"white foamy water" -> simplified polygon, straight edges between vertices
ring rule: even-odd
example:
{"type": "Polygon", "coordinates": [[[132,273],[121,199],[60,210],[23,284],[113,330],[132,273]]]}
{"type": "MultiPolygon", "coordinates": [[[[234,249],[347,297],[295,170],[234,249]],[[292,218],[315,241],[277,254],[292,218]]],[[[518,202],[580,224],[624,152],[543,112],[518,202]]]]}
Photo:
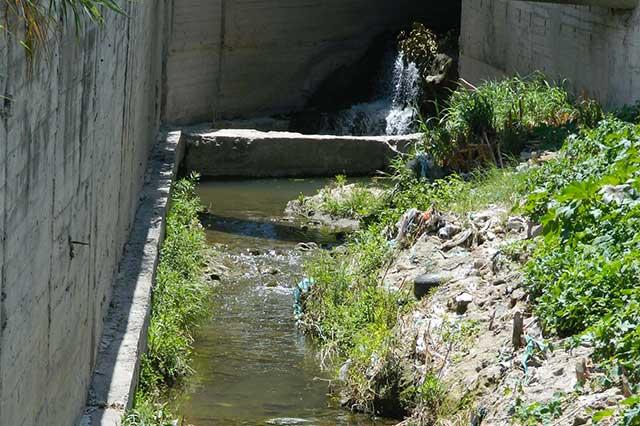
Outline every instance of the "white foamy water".
{"type": "Polygon", "coordinates": [[[415,106],[421,93],[420,82],[420,76],[417,66],[413,63],[405,63],[402,53],[398,53],[390,64],[392,69],[386,73],[385,81],[381,85],[380,93],[375,101],[353,105],[350,109],[341,111],[336,114],[328,114],[324,116],[321,132],[340,135],[401,135],[411,133],[415,128],[417,113],[415,106]]]}

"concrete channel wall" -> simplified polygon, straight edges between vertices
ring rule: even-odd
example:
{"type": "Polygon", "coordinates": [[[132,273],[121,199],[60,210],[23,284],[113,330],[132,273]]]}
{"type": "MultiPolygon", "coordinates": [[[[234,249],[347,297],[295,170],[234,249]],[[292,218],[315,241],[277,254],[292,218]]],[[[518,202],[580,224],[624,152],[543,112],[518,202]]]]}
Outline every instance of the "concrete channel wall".
{"type": "Polygon", "coordinates": [[[353,176],[371,175],[388,169],[392,159],[400,153],[409,151],[410,147],[420,140],[421,135],[364,137],[313,135],[283,132],[262,132],[254,130],[236,130],[227,129],[205,132],[182,132],[182,138],[185,148],[184,168],[188,171],[195,171],[206,177],[281,177],[334,176],[338,174],[353,176]]]}
{"type": "Polygon", "coordinates": [[[500,77],[517,73],[524,75],[540,70],[552,79],[565,79],[574,92],[596,98],[609,107],[636,103],[640,98],[640,8],[624,10],[592,6],[580,6],[564,4],[549,4],[508,0],[463,0],[460,63],[461,76],[473,83],[478,83],[484,79],[500,77]]]}
{"type": "Polygon", "coordinates": [[[31,65],[18,41],[3,31],[0,38],[0,421],[1,426],[74,425],[82,414],[103,328],[103,320],[109,308],[114,278],[137,206],[150,147],[155,142],[159,122],[162,81],[163,31],[167,4],[164,0],[122,1],[120,5],[129,17],[107,13],[103,27],[91,26],[79,40],[71,27],[51,34],[47,50],[36,51],[36,60],[31,65]]]}

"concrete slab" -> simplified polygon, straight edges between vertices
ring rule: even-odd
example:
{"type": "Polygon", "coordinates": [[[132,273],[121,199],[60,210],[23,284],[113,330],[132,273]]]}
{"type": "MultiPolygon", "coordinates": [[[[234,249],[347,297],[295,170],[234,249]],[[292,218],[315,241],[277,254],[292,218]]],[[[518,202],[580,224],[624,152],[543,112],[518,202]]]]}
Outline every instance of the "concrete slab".
{"type": "Polygon", "coordinates": [[[411,146],[420,141],[422,136],[418,134],[402,136],[368,136],[362,137],[318,135],[307,135],[285,132],[266,132],[242,129],[226,129],[213,131],[184,132],[182,136],[186,147],[185,164],[186,171],[196,171],[206,177],[292,177],[349,175],[354,176],[372,175],[379,171],[388,170],[393,158],[409,150],[411,146]]]}

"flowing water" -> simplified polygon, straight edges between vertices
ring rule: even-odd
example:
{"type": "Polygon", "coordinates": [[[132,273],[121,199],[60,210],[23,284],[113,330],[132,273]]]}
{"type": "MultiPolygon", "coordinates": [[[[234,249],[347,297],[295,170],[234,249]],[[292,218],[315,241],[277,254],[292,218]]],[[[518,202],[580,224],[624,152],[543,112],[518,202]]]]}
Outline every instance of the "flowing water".
{"type": "Polygon", "coordinates": [[[403,58],[403,54],[399,53],[392,60],[388,60],[388,69],[384,71],[380,90],[373,101],[355,105],[348,109],[333,113],[323,114],[319,133],[343,135],[399,135],[408,134],[415,130],[416,114],[415,106],[420,94],[420,72],[414,63],[407,63],[403,58]]]}
{"type": "Polygon", "coordinates": [[[229,269],[230,278],[224,278],[215,291],[212,318],[199,332],[195,344],[194,373],[176,401],[177,412],[184,416],[184,423],[197,426],[224,425],[386,425],[395,424],[348,413],[337,406],[328,395],[330,373],[321,371],[313,343],[297,330],[293,317],[292,287],[302,278],[301,265],[304,253],[295,249],[297,243],[314,241],[322,246],[330,246],[339,242],[331,232],[313,231],[282,218],[286,202],[301,194],[312,195],[328,182],[318,180],[276,180],[203,182],[199,185],[198,192],[208,211],[201,219],[207,231],[208,242],[226,253],[224,262],[229,269]]]}

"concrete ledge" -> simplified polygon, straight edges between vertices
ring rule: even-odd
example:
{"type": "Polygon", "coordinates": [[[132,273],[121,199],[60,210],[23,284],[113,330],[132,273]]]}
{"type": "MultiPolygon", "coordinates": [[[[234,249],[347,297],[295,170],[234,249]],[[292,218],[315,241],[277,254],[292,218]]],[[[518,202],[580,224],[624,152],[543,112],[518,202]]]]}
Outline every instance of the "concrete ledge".
{"type": "Polygon", "coordinates": [[[163,133],[151,152],[145,176],[145,180],[129,239],[119,265],[119,272],[114,285],[110,307],[105,323],[91,383],[85,412],[80,422],[81,426],[118,425],[125,410],[131,407],[138,380],[140,354],[145,353],[151,304],[151,294],[165,228],[165,218],[169,207],[171,185],[175,178],[184,153],[180,131],[163,133]]]}
{"type": "Polygon", "coordinates": [[[421,135],[366,137],[311,135],[283,132],[262,132],[254,130],[238,130],[226,129],[218,131],[183,133],[182,138],[186,146],[185,167],[188,171],[196,171],[206,177],[275,177],[334,176],[341,173],[351,176],[370,175],[380,170],[388,170],[391,160],[401,152],[406,152],[410,146],[420,140],[421,135]]]}
{"type": "Polygon", "coordinates": [[[526,1],[546,3],[564,4],[573,5],[592,6],[608,8],[619,9],[633,9],[638,6],[639,0],[512,0],[515,1],[526,1]]]}

